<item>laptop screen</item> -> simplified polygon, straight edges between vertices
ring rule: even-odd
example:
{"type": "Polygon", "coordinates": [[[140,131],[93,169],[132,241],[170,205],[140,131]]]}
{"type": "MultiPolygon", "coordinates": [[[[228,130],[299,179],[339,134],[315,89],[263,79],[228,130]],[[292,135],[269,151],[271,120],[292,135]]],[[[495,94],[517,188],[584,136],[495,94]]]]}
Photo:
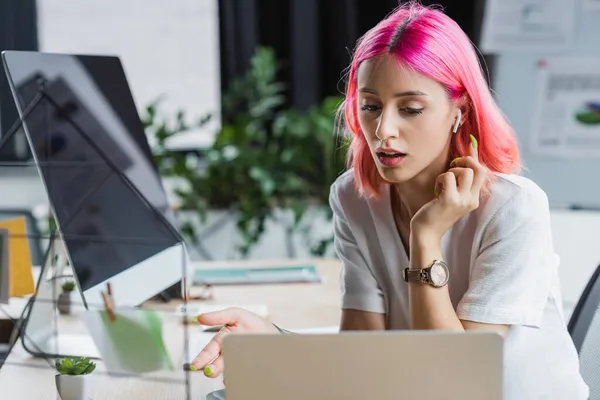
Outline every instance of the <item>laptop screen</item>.
{"type": "MultiPolygon", "coordinates": [[[[120,60],[116,57],[67,55],[17,51],[4,53],[4,61],[9,81],[25,124],[27,135],[61,233],[82,291],[101,283],[172,246],[182,241],[174,227],[166,194],[162,185],[120,60]]],[[[166,264],[163,268],[174,268],[166,264]]]]}

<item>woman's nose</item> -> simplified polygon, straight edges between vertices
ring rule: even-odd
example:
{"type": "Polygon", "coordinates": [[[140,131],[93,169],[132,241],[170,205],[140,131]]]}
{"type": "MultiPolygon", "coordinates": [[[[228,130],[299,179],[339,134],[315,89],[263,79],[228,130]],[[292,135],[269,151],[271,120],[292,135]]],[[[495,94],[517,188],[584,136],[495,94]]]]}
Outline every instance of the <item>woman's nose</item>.
{"type": "Polygon", "coordinates": [[[391,112],[384,109],[380,115],[376,131],[377,138],[383,141],[387,139],[398,137],[399,133],[399,126],[394,115],[391,114],[391,112]]]}

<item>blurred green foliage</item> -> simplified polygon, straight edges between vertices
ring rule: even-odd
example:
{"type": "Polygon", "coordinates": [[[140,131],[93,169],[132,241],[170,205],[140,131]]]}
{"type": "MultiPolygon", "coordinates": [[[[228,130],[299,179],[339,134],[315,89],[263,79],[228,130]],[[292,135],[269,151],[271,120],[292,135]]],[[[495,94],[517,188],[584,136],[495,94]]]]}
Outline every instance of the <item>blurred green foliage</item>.
{"type": "MultiPolygon", "coordinates": [[[[243,239],[239,251],[245,256],[260,239],[265,230],[265,224],[278,208],[292,210],[293,218],[288,227],[288,233],[302,232],[313,256],[323,255],[332,242],[332,238],[312,238],[307,211],[317,209],[322,219],[331,220],[331,211],[328,204],[329,187],[344,169],[346,146],[335,134],[336,111],[343,99],[339,97],[329,97],[306,111],[287,106],[286,87],[276,79],[280,66],[273,49],[259,47],[251,60],[251,66],[245,75],[237,79],[222,95],[221,124],[213,145],[204,152],[184,154],[168,150],[166,144],[168,139],[191,128],[205,127],[211,120],[210,114],[191,124],[186,124],[183,111],[177,114],[172,124],[159,116],[160,102],[149,104],[142,119],[148,134],[153,136],[155,160],[163,176],[179,178],[186,183],[185,187],[176,191],[180,201],[180,209],[196,213],[204,221],[208,209],[236,209],[237,227],[243,239]]],[[[180,230],[192,244],[199,240],[197,230],[191,222],[182,222],[180,230]]]]}

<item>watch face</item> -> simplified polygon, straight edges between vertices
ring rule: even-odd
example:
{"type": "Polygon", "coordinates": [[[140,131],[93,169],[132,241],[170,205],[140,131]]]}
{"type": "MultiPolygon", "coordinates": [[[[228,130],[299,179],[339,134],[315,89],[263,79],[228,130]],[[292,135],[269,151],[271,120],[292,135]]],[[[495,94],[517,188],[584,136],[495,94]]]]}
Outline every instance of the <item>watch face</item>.
{"type": "Polygon", "coordinates": [[[443,286],[448,282],[449,276],[449,272],[445,264],[439,262],[435,262],[431,267],[430,272],[430,278],[433,285],[438,287],[443,286]]]}

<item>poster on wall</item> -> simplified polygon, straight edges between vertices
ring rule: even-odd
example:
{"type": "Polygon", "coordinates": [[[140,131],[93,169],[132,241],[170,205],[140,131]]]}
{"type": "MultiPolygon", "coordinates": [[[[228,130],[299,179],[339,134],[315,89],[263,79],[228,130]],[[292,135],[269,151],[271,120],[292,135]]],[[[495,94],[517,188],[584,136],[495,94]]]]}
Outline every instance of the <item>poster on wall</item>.
{"type": "Polygon", "coordinates": [[[532,120],[531,150],[534,154],[543,155],[550,155],[563,158],[578,157],[600,157],[600,58],[571,58],[564,57],[540,60],[538,64],[539,72],[537,90],[535,94],[535,104],[532,120]]]}
{"type": "Polygon", "coordinates": [[[487,0],[483,20],[481,44],[481,50],[486,53],[533,52],[561,51],[569,48],[573,43],[575,24],[576,1],[552,0],[487,0]]]}

